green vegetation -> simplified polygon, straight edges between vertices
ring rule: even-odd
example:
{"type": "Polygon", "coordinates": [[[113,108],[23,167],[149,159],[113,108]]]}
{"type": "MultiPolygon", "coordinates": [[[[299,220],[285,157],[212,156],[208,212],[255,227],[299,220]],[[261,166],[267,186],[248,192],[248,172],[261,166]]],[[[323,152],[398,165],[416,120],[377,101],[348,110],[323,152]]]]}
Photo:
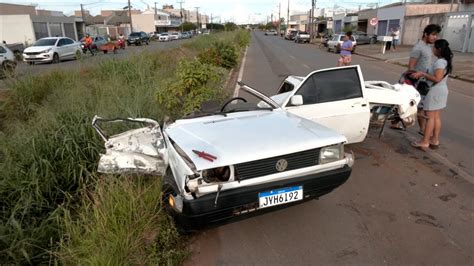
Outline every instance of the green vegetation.
{"type": "Polygon", "coordinates": [[[99,153],[103,150],[103,143],[91,127],[91,119],[96,114],[105,117],[149,117],[160,121],[166,114],[176,117],[184,112],[191,111],[203,101],[223,97],[222,86],[227,70],[222,66],[208,64],[195,59],[208,47],[212,47],[216,41],[233,44],[237,52],[249,42],[248,33],[238,31],[199,37],[185,45],[167,52],[143,53],[127,60],[105,60],[97,66],[89,67],[83,66],[80,71],[60,71],[16,81],[1,111],[2,123],[0,131],[0,255],[1,263],[22,264],[58,263],[65,264],[177,264],[185,258],[187,252],[170,219],[161,209],[160,196],[161,178],[121,177],[101,175],[96,172],[99,153]],[[171,97],[163,98],[163,92],[174,93],[176,102],[171,101],[171,97]]]}

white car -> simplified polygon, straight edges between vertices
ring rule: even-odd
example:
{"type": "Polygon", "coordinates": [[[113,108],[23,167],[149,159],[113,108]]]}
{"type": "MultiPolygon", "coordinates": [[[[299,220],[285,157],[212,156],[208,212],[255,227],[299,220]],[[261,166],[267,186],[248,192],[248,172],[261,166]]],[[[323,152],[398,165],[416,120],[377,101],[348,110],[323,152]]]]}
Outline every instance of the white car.
{"type": "MultiPolygon", "coordinates": [[[[185,230],[194,230],[250,213],[259,213],[280,208],[325,195],[341,185],[349,178],[354,160],[353,155],[344,151],[344,146],[348,141],[356,142],[364,138],[367,130],[370,112],[363,79],[358,66],[315,71],[304,78],[290,77],[300,81],[296,86],[271,98],[241,83],[245,98],[239,97],[232,98],[217,109],[200,110],[174,122],[161,124],[151,119],[135,119],[111,120],[94,117],[93,126],[105,142],[105,153],[100,156],[98,171],[104,173],[137,173],[163,176],[163,198],[165,206],[175,218],[178,225],[185,230]],[[100,123],[126,121],[146,123],[148,127],[135,129],[110,137],[100,128],[100,123]]],[[[388,96],[391,91],[382,89],[372,94],[371,99],[376,99],[375,95],[388,96]]]]}
{"type": "Polygon", "coordinates": [[[355,66],[340,67],[318,70],[311,73],[306,77],[290,76],[284,80],[277,91],[277,95],[270,97],[289,112],[321,124],[342,134],[347,138],[347,143],[353,143],[362,142],[365,138],[371,121],[379,123],[382,118],[384,122],[392,116],[396,116],[408,127],[415,123],[418,104],[421,100],[421,96],[413,86],[405,84],[398,84],[392,85],[383,81],[364,81],[360,66],[355,66]]]}
{"type": "Polygon", "coordinates": [[[8,73],[13,73],[14,70],[16,66],[16,63],[14,53],[5,45],[0,43],[0,78],[1,78],[5,77],[8,73]]]}
{"type": "Polygon", "coordinates": [[[47,62],[58,63],[64,59],[77,59],[81,54],[81,48],[80,43],[66,37],[50,37],[40,39],[31,46],[27,48],[23,51],[23,55],[24,61],[29,64],[33,64],[36,62],[47,62]]]}
{"type": "MultiPolygon", "coordinates": [[[[335,54],[336,53],[339,53],[340,51],[337,44],[342,45],[344,36],[346,35],[342,34],[336,34],[332,39],[328,41],[327,45],[327,50],[329,51],[333,50],[335,54]]],[[[357,44],[356,40],[353,35],[352,37],[351,35],[351,39],[353,46],[353,51],[354,53],[357,44]]]]}
{"type": "Polygon", "coordinates": [[[181,34],[178,32],[172,32],[170,36],[170,40],[177,40],[181,39],[181,34]]]}
{"type": "Polygon", "coordinates": [[[164,32],[166,33],[162,33],[159,35],[159,39],[157,40],[162,41],[170,41],[170,37],[169,33],[168,33],[164,32]]]}

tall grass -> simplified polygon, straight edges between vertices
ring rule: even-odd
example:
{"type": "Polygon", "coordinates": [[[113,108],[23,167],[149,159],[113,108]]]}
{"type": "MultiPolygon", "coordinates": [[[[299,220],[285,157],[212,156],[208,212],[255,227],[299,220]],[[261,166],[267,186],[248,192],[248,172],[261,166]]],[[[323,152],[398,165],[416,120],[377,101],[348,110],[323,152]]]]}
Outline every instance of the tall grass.
{"type": "Polygon", "coordinates": [[[156,103],[156,93],[176,77],[175,72],[179,61],[184,59],[191,60],[216,38],[237,38],[229,34],[209,38],[198,38],[186,46],[165,52],[145,53],[126,60],[105,60],[95,67],[84,67],[78,71],[58,71],[45,75],[23,79],[14,83],[11,92],[2,109],[4,119],[0,133],[0,263],[28,264],[51,263],[61,258],[65,264],[79,264],[89,256],[91,263],[104,264],[114,264],[119,261],[106,256],[117,256],[126,264],[135,264],[138,257],[153,263],[164,263],[180,261],[184,254],[177,245],[166,245],[166,243],[180,243],[168,218],[158,209],[160,188],[159,179],[151,181],[140,180],[135,183],[126,178],[103,177],[114,181],[101,180],[96,172],[98,157],[104,145],[91,126],[91,119],[96,114],[106,117],[149,117],[159,120],[165,115],[164,108],[156,103]],[[145,236],[156,236],[150,240],[153,244],[147,244],[145,236]],[[106,243],[105,238],[114,243],[106,243]],[[94,224],[102,226],[95,229],[94,224]]]}

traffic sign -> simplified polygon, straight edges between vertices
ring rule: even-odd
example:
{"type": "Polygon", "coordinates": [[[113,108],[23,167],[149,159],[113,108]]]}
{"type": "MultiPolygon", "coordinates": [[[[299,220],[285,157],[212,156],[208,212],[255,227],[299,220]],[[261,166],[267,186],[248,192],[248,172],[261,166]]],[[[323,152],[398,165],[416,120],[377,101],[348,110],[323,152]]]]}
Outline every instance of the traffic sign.
{"type": "Polygon", "coordinates": [[[370,23],[371,26],[376,26],[378,22],[378,20],[375,16],[374,18],[371,18],[369,23],[370,23]]]}

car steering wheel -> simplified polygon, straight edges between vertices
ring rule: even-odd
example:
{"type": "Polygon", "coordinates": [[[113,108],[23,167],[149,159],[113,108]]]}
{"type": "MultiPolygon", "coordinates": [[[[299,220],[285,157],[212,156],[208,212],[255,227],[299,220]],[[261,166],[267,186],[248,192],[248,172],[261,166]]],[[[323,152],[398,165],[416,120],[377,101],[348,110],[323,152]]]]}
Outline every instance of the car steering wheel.
{"type": "Polygon", "coordinates": [[[230,99],[224,103],[220,111],[220,112],[224,112],[225,107],[230,103],[235,100],[242,100],[243,102],[247,102],[247,100],[241,97],[234,97],[230,99]]]}

